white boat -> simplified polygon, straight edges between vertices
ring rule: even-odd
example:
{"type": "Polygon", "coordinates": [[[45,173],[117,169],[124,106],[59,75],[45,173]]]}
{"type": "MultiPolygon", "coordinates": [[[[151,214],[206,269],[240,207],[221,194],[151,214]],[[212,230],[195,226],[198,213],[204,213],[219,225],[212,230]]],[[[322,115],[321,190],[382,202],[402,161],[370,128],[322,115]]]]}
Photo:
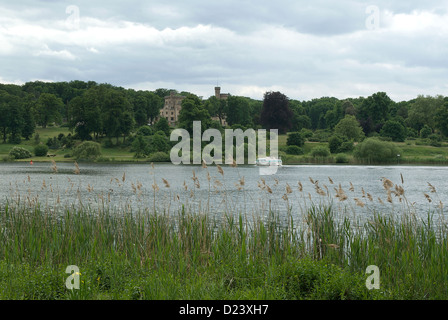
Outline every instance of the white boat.
{"type": "Polygon", "coordinates": [[[262,158],[257,158],[256,163],[256,165],[261,166],[282,166],[282,162],[281,158],[271,157],[264,157],[262,158]]]}

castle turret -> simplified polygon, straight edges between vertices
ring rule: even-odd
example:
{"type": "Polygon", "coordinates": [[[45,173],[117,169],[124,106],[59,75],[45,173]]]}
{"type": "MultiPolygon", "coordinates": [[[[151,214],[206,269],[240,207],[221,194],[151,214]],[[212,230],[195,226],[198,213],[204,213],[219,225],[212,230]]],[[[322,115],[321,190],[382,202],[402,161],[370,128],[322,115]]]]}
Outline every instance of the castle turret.
{"type": "Polygon", "coordinates": [[[221,88],[217,86],[216,88],[215,86],[215,97],[218,99],[220,99],[220,90],[221,88]]]}

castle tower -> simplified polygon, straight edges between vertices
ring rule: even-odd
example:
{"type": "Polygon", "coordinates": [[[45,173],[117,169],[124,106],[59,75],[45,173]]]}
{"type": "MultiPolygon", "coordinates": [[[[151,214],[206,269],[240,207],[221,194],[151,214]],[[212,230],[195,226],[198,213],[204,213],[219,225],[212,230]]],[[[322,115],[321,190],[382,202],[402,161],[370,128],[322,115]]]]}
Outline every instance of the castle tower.
{"type": "Polygon", "coordinates": [[[216,88],[215,86],[215,97],[218,99],[220,99],[221,95],[220,94],[220,90],[221,88],[217,86],[216,88]]]}

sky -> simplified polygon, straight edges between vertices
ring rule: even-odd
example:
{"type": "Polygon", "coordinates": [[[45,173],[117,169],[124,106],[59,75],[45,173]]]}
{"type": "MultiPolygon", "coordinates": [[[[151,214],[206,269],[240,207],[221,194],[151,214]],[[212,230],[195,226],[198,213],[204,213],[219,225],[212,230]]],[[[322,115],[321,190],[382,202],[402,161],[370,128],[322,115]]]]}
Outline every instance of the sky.
{"type": "Polygon", "coordinates": [[[163,88],[192,92],[204,98],[214,95],[214,87],[220,85],[221,92],[262,100],[266,91],[280,91],[291,99],[306,100],[328,96],[336,97],[340,99],[370,95],[383,90],[395,101],[409,100],[421,95],[448,95],[448,0],[440,1],[426,0],[374,1],[335,0],[291,1],[242,0],[136,1],[59,1],[55,0],[13,1],[0,0],[0,83],[22,84],[29,81],[68,81],[75,80],[92,81],[141,90],[152,90],[163,88]]]}

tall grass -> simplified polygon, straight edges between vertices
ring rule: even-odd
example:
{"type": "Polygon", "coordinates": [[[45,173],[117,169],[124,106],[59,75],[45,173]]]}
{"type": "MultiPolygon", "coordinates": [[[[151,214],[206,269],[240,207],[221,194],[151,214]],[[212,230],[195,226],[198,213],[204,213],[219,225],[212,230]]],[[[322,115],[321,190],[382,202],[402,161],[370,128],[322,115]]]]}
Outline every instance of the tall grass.
{"type": "MultiPolygon", "coordinates": [[[[211,214],[208,204],[197,210],[191,202],[171,210],[160,211],[155,203],[164,199],[158,197],[158,186],[154,176],[153,191],[153,207],[135,210],[128,206],[113,208],[108,206],[68,205],[57,207],[42,206],[38,201],[17,195],[0,208],[0,297],[7,299],[99,299],[103,298],[116,299],[236,299],[240,298],[289,299],[446,299],[448,295],[447,271],[448,261],[447,225],[443,221],[435,221],[431,212],[423,219],[416,217],[402,187],[384,179],[384,187],[389,199],[393,195],[401,199],[400,206],[406,210],[402,216],[380,214],[376,212],[369,218],[357,219],[356,207],[366,207],[373,197],[367,194],[361,199],[348,199],[348,191],[335,187],[336,196],[332,197],[328,187],[309,178],[322,200],[317,202],[304,195],[301,181],[296,192],[287,184],[283,198],[289,210],[285,217],[270,206],[267,216],[250,214],[229,204],[223,207],[223,215],[211,214]],[[80,291],[64,289],[65,267],[69,265],[78,265],[84,282],[80,291]],[[368,265],[376,265],[380,268],[381,290],[368,290],[365,286],[365,271],[368,265]],[[294,193],[299,193],[300,204],[293,211],[294,193]],[[355,204],[344,205],[348,200],[353,200],[355,204]]],[[[272,194],[272,186],[268,186],[263,179],[259,185],[261,193],[272,194]]],[[[236,187],[244,193],[243,176],[236,187]]],[[[209,178],[208,192],[212,192],[212,182],[209,178]]],[[[164,188],[170,188],[169,182],[164,180],[164,188]]],[[[224,188],[223,198],[229,199],[224,188]]],[[[219,172],[224,178],[224,172],[218,167],[219,172]]]]}

